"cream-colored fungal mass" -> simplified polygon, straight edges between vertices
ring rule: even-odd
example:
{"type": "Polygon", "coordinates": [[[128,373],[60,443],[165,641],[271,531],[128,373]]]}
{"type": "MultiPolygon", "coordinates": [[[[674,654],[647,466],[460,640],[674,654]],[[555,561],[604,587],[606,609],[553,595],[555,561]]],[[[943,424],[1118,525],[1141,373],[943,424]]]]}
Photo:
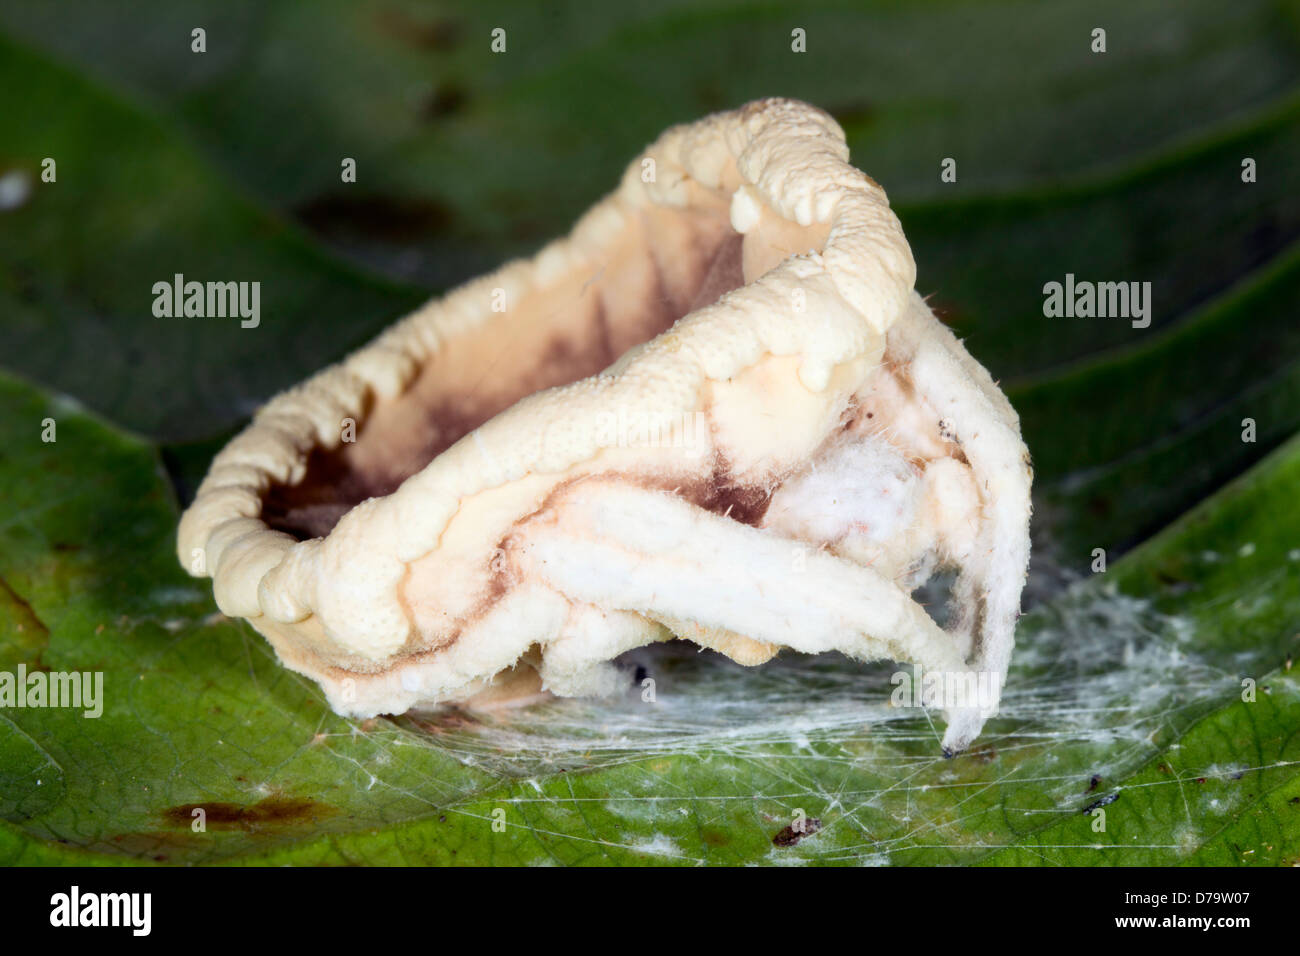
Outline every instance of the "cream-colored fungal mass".
{"type": "MultiPolygon", "coordinates": [[[[217,457],[180,525],[178,551],[188,570],[211,576],[222,612],[246,619],[271,642],[285,666],[318,680],[336,712],[364,716],[531,693],[605,694],[627,685],[613,659],[633,648],[678,637],[755,666],[785,649],[915,663],[927,674],[1000,680],[1006,674],[1028,557],[1031,473],[1016,414],[992,380],[913,290],[916,265],[881,186],[849,164],[843,132],[829,115],[800,102],[772,98],[669,130],[631,163],[619,187],[580,220],[570,235],[422,307],[347,359],[271,400],[217,457]],[[957,571],[946,631],[911,595],[943,568],[957,571]]],[[[964,749],[998,705],[994,696],[944,698],[946,749],[964,749]]]]}

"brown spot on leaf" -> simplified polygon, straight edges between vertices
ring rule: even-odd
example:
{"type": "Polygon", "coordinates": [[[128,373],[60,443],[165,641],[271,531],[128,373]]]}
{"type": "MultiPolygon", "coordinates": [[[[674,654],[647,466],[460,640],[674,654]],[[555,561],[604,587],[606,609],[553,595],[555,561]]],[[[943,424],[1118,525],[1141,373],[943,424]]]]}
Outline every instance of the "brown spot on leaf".
{"type": "Polygon", "coordinates": [[[27,664],[32,669],[46,670],[42,662],[42,656],[48,645],[49,630],[30,605],[4,578],[0,576],[0,634],[5,635],[0,641],[0,661],[7,665],[27,664]]]}
{"type": "Polygon", "coordinates": [[[168,808],[160,814],[169,825],[190,828],[195,820],[194,810],[203,810],[206,827],[223,830],[242,830],[248,832],[308,825],[338,813],[338,808],[310,799],[273,795],[250,805],[216,801],[184,804],[168,808]]]}
{"type": "Polygon", "coordinates": [[[420,109],[421,116],[427,120],[441,119],[454,114],[462,110],[468,98],[464,89],[454,84],[447,83],[439,85],[423,102],[420,109]]]}
{"type": "Polygon", "coordinates": [[[171,831],[161,830],[130,832],[115,835],[97,844],[94,848],[139,858],[146,857],[159,862],[167,862],[173,855],[209,849],[212,845],[212,837],[206,834],[196,833],[188,829],[183,831],[171,831]]]}
{"type": "Polygon", "coordinates": [[[376,11],[375,20],[382,32],[407,45],[421,49],[443,51],[454,48],[460,40],[462,31],[459,23],[447,17],[443,17],[427,20],[416,17],[403,10],[390,7],[376,11]]]}
{"type": "Polygon", "coordinates": [[[727,845],[729,841],[726,835],[719,831],[711,829],[705,829],[702,833],[702,839],[707,846],[714,848],[718,848],[727,845]]]}
{"type": "Polygon", "coordinates": [[[453,218],[453,212],[449,207],[427,198],[404,197],[400,199],[375,193],[365,194],[335,194],[319,196],[295,208],[294,213],[306,227],[318,234],[332,238],[359,236],[371,239],[395,242],[410,242],[447,229],[453,218]]]}

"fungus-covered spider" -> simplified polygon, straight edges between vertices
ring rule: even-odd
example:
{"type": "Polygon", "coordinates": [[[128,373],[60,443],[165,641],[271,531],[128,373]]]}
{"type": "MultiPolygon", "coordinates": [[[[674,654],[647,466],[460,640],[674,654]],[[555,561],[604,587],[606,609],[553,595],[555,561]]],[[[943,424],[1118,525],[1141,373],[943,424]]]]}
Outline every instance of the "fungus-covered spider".
{"type": "MultiPolygon", "coordinates": [[[[1005,676],[1027,563],[1031,473],[1016,414],[992,380],[913,291],[916,266],[882,188],[850,165],[842,131],[829,116],[805,104],[774,98],[670,130],[630,166],[619,189],[591,210],[568,237],[423,307],[356,354],[270,401],[216,459],[180,526],[179,553],[187,568],[212,575],[219,608],[247,620],[271,641],[284,664],[319,681],[337,712],[366,716],[543,688],[560,695],[605,694],[620,685],[612,660],[625,651],[676,635],[752,666],[783,649],[913,662],[930,673],[1005,676]],[[952,621],[945,632],[910,595],[942,567],[956,569],[952,621]]],[[[960,751],[977,735],[995,700],[948,702],[944,747],[960,751]]]]}

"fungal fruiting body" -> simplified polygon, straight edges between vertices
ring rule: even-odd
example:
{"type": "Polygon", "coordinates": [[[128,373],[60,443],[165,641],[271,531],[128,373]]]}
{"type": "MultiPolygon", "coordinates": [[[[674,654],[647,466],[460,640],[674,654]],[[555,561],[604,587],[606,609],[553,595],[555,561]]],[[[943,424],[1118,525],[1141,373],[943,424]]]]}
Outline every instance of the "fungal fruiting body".
{"type": "MultiPolygon", "coordinates": [[[[336,712],[365,717],[540,688],[561,695],[603,694],[622,686],[613,659],[627,650],[677,636],[752,666],[787,648],[919,664],[928,675],[1005,676],[1028,558],[1031,471],[1014,410],[991,379],[913,290],[916,265],[882,188],[850,165],[842,131],[829,115],[798,101],[769,99],[669,130],[631,164],[618,189],[586,214],[567,237],[423,307],[345,360],[269,401],[217,457],[180,525],[178,554],[192,572],[212,575],[217,606],[265,634],[285,665],[318,681],[336,712]],[[939,569],[955,569],[950,624],[942,630],[910,594],[939,569]]],[[[945,701],[947,750],[965,748],[998,705],[995,699],[945,701]]]]}

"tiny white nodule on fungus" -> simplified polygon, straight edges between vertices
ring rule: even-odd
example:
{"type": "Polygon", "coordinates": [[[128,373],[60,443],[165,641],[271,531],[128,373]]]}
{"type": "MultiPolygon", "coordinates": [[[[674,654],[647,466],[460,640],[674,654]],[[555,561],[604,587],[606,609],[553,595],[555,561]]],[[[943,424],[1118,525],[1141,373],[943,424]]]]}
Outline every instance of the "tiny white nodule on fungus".
{"type": "Polygon", "coordinates": [[[213,577],[217,605],[265,634],[286,666],[319,682],[336,712],[360,717],[537,690],[569,695],[608,693],[621,685],[611,661],[626,650],[678,636],[752,666],[786,648],[915,663],[931,678],[980,678],[993,697],[945,699],[945,749],[969,746],[992,711],[1009,662],[1028,558],[1031,472],[1014,410],[989,376],[915,293],[912,252],[880,186],[850,165],[842,131],[830,116],[801,102],[771,98],[669,130],[629,166],[619,188],[583,216],[569,236],[421,308],[356,353],[270,401],[217,457],[180,525],[178,552],[186,569],[213,577]],[[956,569],[951,625],[942,630],[910,594],[936,571],[956,569]],[[342,441],[341,421],[355,420],[354,440],[342,441]]]}

